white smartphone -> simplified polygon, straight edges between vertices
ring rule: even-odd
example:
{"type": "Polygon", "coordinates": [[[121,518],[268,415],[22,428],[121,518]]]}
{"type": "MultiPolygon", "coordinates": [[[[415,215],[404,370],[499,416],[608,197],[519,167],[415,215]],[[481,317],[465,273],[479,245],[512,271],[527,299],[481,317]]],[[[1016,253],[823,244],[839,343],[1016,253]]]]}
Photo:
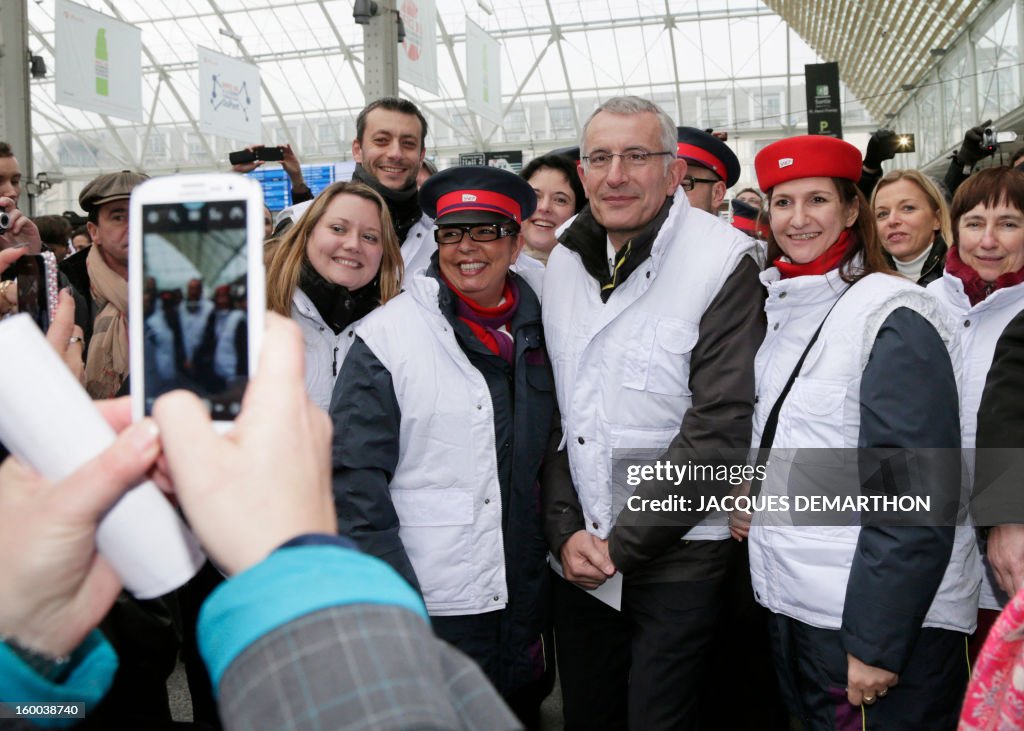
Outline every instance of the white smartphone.
{"type": "Polygon", "coordinates": [[[263,258],[263,195],[257,181],[234,173],[166,176],[149,180],[134,189],[129,206],[129,314],[131,393],[134,419],[151,414],[153,404],[160,395],[181,388],[193,391],[207,404],[216,429],[227,432],[238,413],[250,372],[254,372],[264,325],[265,281],[263,258]]]}

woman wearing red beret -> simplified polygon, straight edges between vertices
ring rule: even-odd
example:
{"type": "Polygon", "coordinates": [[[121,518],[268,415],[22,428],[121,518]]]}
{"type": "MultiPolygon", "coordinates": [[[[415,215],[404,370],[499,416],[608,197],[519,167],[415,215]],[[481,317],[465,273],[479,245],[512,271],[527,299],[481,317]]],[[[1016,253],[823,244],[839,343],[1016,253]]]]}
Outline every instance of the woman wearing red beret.
{"type": "MultiPolygon", "coordinates": [[[[753,446],[772,450],[760,488],[763,505],[770,496],[785,497],[797,506],[797,496],[869,495],[879,499],[929,495],[933,504],[958,499],[960,430],[952,326],[939,303],[919,287],[888,270],[868,204],[856,187],[861,169],[860,152],[842,140],[811,135],[783,140],[761,150],[755,161],[760,187],[767,193],[771,231],[767,251],[770,266],[761,276],[767,290],[767,334],[756,360],[757,386],[753,446]],[[902,452],[909,448],[950,448],[940,453],[902,452]]],[[[791,713],[800,717],[806,729],[954,729],[968,674],[964,640],[974,627],[978,586],[976,551],[970,529],[919,515],[896,526],[885,513],[852,509],[827,512],[758,512],[749,531],[751,573],[756,599],[771,612],[770,631],[780,688],[791,713]]]]}

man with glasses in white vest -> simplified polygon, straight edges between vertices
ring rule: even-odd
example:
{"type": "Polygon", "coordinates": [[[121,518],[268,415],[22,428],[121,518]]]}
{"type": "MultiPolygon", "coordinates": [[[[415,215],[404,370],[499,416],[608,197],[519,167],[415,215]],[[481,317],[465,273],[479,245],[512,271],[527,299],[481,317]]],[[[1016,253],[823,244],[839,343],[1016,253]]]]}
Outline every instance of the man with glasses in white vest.
{"type": "MultiPolygon", "coordinates": [[[[612,449],[623,447],[709,449],[749,447],[754,399],[754,356],[764,335],[763,302],[753,241],[721,220],[693,207],[680,186],[688,164],[677,156],[676,125],[656,104],[636,97],[616,97],[599,106],[583,128],[580,172],[589,204],[565,226],[546,269],[543,319],[561,416],[561,443],[550,445],[542,485],[546,534],[556,571],[555,632],[566,729],[688,729],[694,727],[696,691],[711,642],[729,551],[728,517],[720,513],[696,526],[640,525],[619,518],[624,486],[612,484],[612,449]],[[600,586],[611,605],[593,595],[600,586]]],[[[634,495],[657,499],[674,492],[697,498],[695,485],[650,483],[638,486],[634,495]]]]}

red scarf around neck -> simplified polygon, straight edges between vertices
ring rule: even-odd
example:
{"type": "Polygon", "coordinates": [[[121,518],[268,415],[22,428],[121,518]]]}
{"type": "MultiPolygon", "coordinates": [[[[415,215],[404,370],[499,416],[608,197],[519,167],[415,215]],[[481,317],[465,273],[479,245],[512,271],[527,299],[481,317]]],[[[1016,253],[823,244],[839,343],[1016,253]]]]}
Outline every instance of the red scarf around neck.
{"type": "Polygon", "coordinates": [[[784,261],[782,257],[776,259],[773,264],[779,271],[782,279],[808,275],[822,275],[837,267],[851,245],[855,239],[850,229],[844,229],[835,243],[814,260],[803,264],[784,261]]]}
{"type": "Polygon", "coordinates": [[[958,247],[954,246],[947,251],[945,270],[963,282],[965,295],[967,295],[972,306],[976,305],[993,292],[999,289],[1016,285],[1024,282],[1024,268],[1001,275],[994,282],[990,283],[983,280],[977,271],[962,260],[959,255],[958,247]]]}
{"type": "Polygon", "coordinates": [[[481,306],[458,290],[448,279],[444,278],[445,283],[457,297],[456,314],[470,329],[487,349],[511,363],[513,354],[512,341],[507,337],[497,333],[500,328],[508,325],[517,310],[518,302],[517,294],[518,290],[510,280],[506,279],[502,296],[503,301],[498,306],[490,308],[481,306]]]}

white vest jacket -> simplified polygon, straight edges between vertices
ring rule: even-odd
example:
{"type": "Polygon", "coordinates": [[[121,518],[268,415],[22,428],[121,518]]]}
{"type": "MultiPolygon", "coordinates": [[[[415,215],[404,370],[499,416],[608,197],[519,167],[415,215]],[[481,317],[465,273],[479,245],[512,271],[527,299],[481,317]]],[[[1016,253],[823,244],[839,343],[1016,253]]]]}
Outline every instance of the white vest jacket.
{"type": "MultiPolygon", "coordinates": [[[[907,307],[933,324],[950,352],[954,373],[959,372],[959,355],[953,325],[940,304],[922,288],[900,277],[878,273],[864,278],[836,304],[809,354],[780,412],[762,495],[787,495],[787,473],[798,448],[829,448],[828,460],[856,460],[860,423],[860,378],[882,324],[898,308],[907,307]]],[[[772,526],[772,514],[756,514],[749,538],[750,568],[756,600],[770,610],[820,628],[837,629],[841,627],[848,581],[860,530],[860,526],[772,526]]],[[[755,363],[758,377],[753,446],[758,447],[767,417],[811,337],[846,286],[836,269],[825,275],[780,279],[776,267],[761,274],[769,294],[766,304],[768,329],[755,363]]],[[[957,527],[951,558],[923,625],[970,633],[975,627],[980,574],[973,527],[957,527]]]]}
{"type": "MultiPolygon", "coordinates": [[[[928,286],[928,291],[937,297],[956,321],[956,330],[963,359],[962,373],[960,381],[962,445],[971,485],[974,480],[974,451],[977,435],[977,418],[983,392],[998,340],[1007,325],[1024,307],[1024,283],[995,291],[973,307],[964,291],[962,280],[945,271],[942,277],[928,286]]],[[[987,609],[1000,610],[1005,602],[996,595],[1003,596],[1003,592],[993,587],[984,571],[980,606],[987,609]]],[[[1020,394],[1007,394],[1007,398],[1020,398],[1020,394]]]]}
{"type": "Polygon", "coordinates": [[[356,333],[390,373],[401,414],[398,466],[390,483],[390,495],[400,522],[399,535],[419,581],[428,612],[433,616],[476,614],[505,608],[508,598],[504,560],[500,486],[498,478],[492,401],[483,375],[474,367],[460,347],[450,325],[438,308],[438,281],[421,275],[406,279],[405,292],[358,322],[356,333]],[[444,459],[428,458],[443,453],[444,459]]]}
{"type": "Polygon", "coordinates": [[[430,259],[436,248],[436,244],[433,234],[434,227],[432,219],[424,213],[419,220],[414,224],[407,234],[404,242],[400,242],[404,266],[404,281],[411,280],[414,275],[429,267],[430,259]]]}
{"type": "Polygon", "coordinates": [[[292,300],[291,317],[300,327],[303,336],[305,360],[305,385],[311,401],[323,410],[328,411],[337,375],[340,371],[345,357],[353,341],[355,322],[336,335],[333,331],[323,320],[313,303],[305,293],[297,287],[294,292],[292,300]]]}
{"type": "MultiPolygon", "coordinates": [[[[744,256],[755,257],[754,241],[714,216],[691,207],[681,189],[676,191],[670,212],[653,243],[650,257],[639,265],[604,304],[578,253],[559,245],[552,252],[545,274],[543,319],[549,356],[552,362],[563,429],[563,446],[568,449],[571,472],[588,531],[602,539],[607,538],[617,515],[635,488],[612,484],[612,450],[624,448],[665,449],[680,430],[684,415],[692,403],[689,382],[690,355],[697,341],[701,317],[744,256]]],[[[730,537],[724,514],[712,515],[685,535],[687,539],[721,540],[730,537]]]]}

